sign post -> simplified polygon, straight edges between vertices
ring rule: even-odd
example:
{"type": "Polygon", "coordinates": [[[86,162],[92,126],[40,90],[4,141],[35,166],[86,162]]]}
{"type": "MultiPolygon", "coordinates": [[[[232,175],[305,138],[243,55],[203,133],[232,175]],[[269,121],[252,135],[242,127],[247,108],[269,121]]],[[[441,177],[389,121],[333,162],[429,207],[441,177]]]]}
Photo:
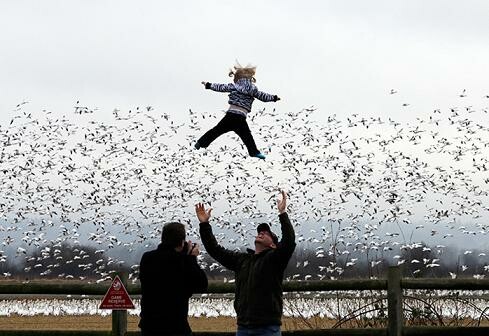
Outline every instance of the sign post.
{"type": "Polygon", "coordinates": [[[122,336],[127,332],[127,309],[135,309],[134,305],[125,287],[124,283],[127,283],[127,275],[121,273],[122,280],[117,274],[104,297],[100,306],[99,309],[112,309],[112,331],[113,335],[122,336]]]}

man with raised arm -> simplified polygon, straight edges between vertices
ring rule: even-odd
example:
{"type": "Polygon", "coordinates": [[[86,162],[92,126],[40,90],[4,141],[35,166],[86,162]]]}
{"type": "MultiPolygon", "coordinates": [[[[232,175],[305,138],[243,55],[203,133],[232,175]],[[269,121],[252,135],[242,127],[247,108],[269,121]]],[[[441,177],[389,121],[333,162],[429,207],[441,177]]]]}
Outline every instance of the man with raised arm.
{"type": "Polygon", "coordinates": [[[277,202],[282,234],[280,243],[268,224],[264,223],[258,225],[255,240],[255,251],[249,249],[247,253],[228,250],[218,244],[209,223],[212,209],[206,210],[202,203],[196,204],[196,212],[200,225],[200,233],[203,244],[208,254],[226,268],[235,272],[236,288],[234,305],[237,315],[237,336],[258,336],[262,335],[271,336],[281,335],[280,327],[283,310],[283,293],[282,284],[284,272],[296,246],[294,231],[286,212],[286,193],[282,191],[282,199],[277,202]]]}

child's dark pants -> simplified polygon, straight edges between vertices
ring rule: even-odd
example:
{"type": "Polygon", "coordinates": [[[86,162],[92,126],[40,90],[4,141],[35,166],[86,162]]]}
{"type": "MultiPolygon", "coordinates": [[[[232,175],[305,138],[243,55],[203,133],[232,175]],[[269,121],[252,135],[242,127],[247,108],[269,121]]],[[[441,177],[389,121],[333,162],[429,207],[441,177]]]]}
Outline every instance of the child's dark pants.
{"type": "Polygon", "coordinates": [[[235,113],[227,112],[223,118],[215,127],[211,129],[202,136],[198,141],[200,147],[205,148],[209,146],[214,140],[223,134],[228,132],[233,131],[239,136],[246,146],[250,156],[254,156],[259,153],[249,127],[246,120],[245,116],[235,113]]]}

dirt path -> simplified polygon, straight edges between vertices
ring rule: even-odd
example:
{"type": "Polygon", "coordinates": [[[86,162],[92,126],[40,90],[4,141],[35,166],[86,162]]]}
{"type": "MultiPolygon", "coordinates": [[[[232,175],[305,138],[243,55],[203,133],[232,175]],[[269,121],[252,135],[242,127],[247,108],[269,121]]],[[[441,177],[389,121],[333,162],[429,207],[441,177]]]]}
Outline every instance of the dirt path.
{"type": "MultiPolygon", "coordinates": [[[[104,317],[98,316],[0,316],[0,330],[111,330],[111,316],[104,317]]],[[[197,331],[236,331],[236,319],[229,317],[219,317],[217,318],[191,318],[189,319],[192,330],[197,331]]],[[[282,330],[289,330],[304,329],[306,326],[301,320],[292,318],[284,318],[282,330]]],[[[135,316],[128,316],[128,331],[139,331],[138,327],[139,317],[135,316]]],[[[326,321],[320,321],[324,325],[333,324],[326,321]]]]}

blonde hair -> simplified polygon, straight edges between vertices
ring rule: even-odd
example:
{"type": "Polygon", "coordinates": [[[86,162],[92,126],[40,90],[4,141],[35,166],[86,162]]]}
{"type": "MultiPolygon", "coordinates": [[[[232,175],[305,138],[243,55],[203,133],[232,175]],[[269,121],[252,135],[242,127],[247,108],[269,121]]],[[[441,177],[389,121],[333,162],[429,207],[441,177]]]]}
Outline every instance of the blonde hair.
{"type": "Polygon", "coordinates": [[[236,65],[233,68],[235,69],[230,69],[229,74],[230,78],[232,76],[235,83],[240,79],[245,78],[251,79],[252,82],[256,82],[255,76],[256,70],[256,66],[251,66],[249,63],[248,65],[244,67],[240,65],[238,61],[236,61],[236,65]]]}

